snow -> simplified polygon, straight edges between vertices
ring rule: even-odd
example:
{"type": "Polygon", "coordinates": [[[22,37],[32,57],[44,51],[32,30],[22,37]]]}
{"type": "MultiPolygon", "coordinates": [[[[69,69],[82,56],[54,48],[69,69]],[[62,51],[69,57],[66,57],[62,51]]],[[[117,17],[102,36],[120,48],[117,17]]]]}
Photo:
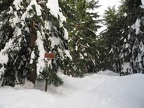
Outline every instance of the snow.
{"type": "Polygon", "coordinates": [[[60,23],[60,27],[63,27],[63,22],[66,22],[66,18],[61,11],[60,13],[59,11],[60,23]]]}
{"type": "Polygon", "coordinates": [[[65,53],[67,56],[68,57],[72,60],[72,56],[70,54],[69,50],[65,50],[65,53]]]}
{"type": "MultiPolygon", "coordinates": [[[[49,10],[50,8],[50,13],[58,19],[60,19],[60,27],[63,27],[63,22],[66,22],[66,18],[61,11],[60,7],[59,6],[58,0],[48,0],[47,4],[46,5],[49,10]]],[[[66,32],[66,31],[65,30],[65,32],[66,32]]]]}
{"type": "MultiPolygon", "coordinates": [[[[101,71],[96,74],[87,75],[83,78],[75,78],[66,76],[59,73],[58,76],[64,81],[64,85],[56,88],[56,87],[51,86],[48,88],[48,92],[44,92],[44,83],[42,82],[37,83],[35,86],[31,83],[27,81],[24,85],[17,85],[13,88],[7,86],[3,87],[0,87],[0,108],[143,108],[144,106],[143,99],[144,101],[144,84],[143,86],[144,79],[144,75],[138,74],[128,76],[120,77],[118,74],[108,70],[104,71],[101,71]]],[[[33,16],[33,14],[28,14],[28,10],[32,9],[32,5],[36,5],[36,14],[41,17],[41,7],[37,4],[36,0],[30,0],[30,3],[25,12],[20,19],[18,17],[16,13],[14,18],[9,22],[13,22],[13,27],[19,22],[23,23],[24,27],[24,22],[26,18],[29,18],[33,16]]],[[[43,45],[43,39],[42,35],[44,35],[37,30],[37,38],[36,43],[38,46],[40,56],[38,60],[37,70],[38,74],[45,66],[45,62],[44,57],[45,51],[43,45]]],[[[67,20],[60,11],[59,7],[58,0],[48,0],[47,5],[51,12],[56,18],[60,18],[60,27],[63,26],[62,22],[67,20]]],[[[5,64],[8,60],[7,55],[4,55],[5,52],[15,40],[11,39],[6,43],[6,47],[0,52],[0,63],[5,64]]],[[[54,37],[49,38],[52,42],[52,46],[60,44],[60,38],[54,37]]],[[[22,0],[14,0],[13,4],[16,6],[16,10],[20,10],[22,0]]],[[[138,19],[134,26],[136,30],[136,34],[140,34],[139,33],[140,20],[138,19]]],[[[22,34],[20,28],[17,27],[14,36],[17,37],[22,34]]],[[[129,63],[125,63],[123,66],[123,71],[126,72],[127,67],[131,68],[129,63]]],[[[65,33],[64,37],[67,41],[68,37],[68,32],[64,27],[64,33],[65,33]]],[[[50,22],[45,23],[46,28],[50,30],[51,26],[50,22]]],[[[70,55],[68,50],[65,50],[65,54],[72,59],[70,55]]],[[[30,57],[34,59],[34,51],[30,57]]],[[[0,73],[4,71],[4,67],[0,69],[0,73]]],[[[9,12],[13,12],[12,7],[9,12]]],[[[144,1],[142,0],[142,4],[144,4],[144,1]]],[[[21,41],[19,38],[19,43],[21,41]]],[[[142,46],[142,50],[143,48],[144,46],[142,46]]]]}
{"type": "MultiPolygon", "coordinates": [[[[0,62],[3,66],[4,63],[6,64],[8,61],[8,56],[5,52],[12,49],[19,50],[20,48],[20,44],[21,40],[24,35],[23,35],[22,31],[25,30],[29,32],[30,32],[28,26],[27,28],[26,19],[30,19],[34,17],[35,14],[42,20],[41,14],[43,13],[41,11],[42,9],[38,2],[35,0],[27,0],[28,4],[28,6],[27,7],[23,7],[22,2],[24,1],[20,0],[14,0],[13,4],[15,7],[16,8],[10,7],[9,14],[14,14],[14,17],[9,18],[9,21],[11,25],[15,30],[13,38],[12,38],[6,43],[5,47],[0,53],[0,62]],[[20,18],[17,12],[19,9],[24,10],[22,9],[27,8],[23,11],[24,12],[20,11],[22,15],[20,18]],[[18,39],[18,41],[20,43],[16,44],[14,43],[15,39],[18,39]],[[18,27],[19,23],[23,26],[20,28],[18,27]],[[32,10],[34,12],[29,12],[32,10]]],[[[51,32],[53,32],[51,29],[53,25],[52,26],[52,22],[46,21],[44,21],[45,23],[44,27],[41,27],[41,30],[36,32],[38,36],[36,43],[38,47],[39,51],[39,55],[37,67],[37,73],[41,72],[45,66],[45,60],[44,55],[46,51],[44,50],[43,41],[44,37],[45,39],[45,34],[43,30],[46,29],[47,29],[51,32]]],[[[63,36],[65,40],[68,40],[68,31],[63,26],[63,22],[67,20],[66,19],[63,15],[60,8],[59,7],[58,0],[46,0],[48,1],[46,5],[50,10],[51,14],[59,20],[59,27],[63,28],[64,32],[64,36],[63,36]]],[[[56,34],[52,33],[52,37],[49,38],[52,44],[51,43],[51,48],[54,48],[55,45],[63,44],[62,39],[61,39],[54,35],[56,34]]],[[[33,63],[33,60],[32,60],[35,56],[34,51],[31,55],[31,58],[30,63],[33,63]]],[[[70,52],[66,50],[64,51],[60,51],[63,52],[69,57],[71,57],[69,53],[70,52]]],[[[0,70],[0,75],[3,71],[4,73],[4,67],[2,67],[0,70]]],[[[42,2],[41,0],[40,2],[42,2]]]]}
{"type": "Polygon", "coordinates": [[[30,62],[32,65],[33,61],[33,60],[35,57],[34,51],[32,51],[31,56],[30,62]]]}
{"type": "Polygon", "coordinates": [[[144,52],[144,46],[142,42],[140,43],[140,47],[139,50],[140,48],[140,52],[144,52]]]}
{"type": "Polygon", "coordinates": [[[50,13],[56,17],[57,18],[58,18],[59,12],[59,7],[58,0],[48,0],[47,4],[47,8],[51,9],[50,10],[50,13]]]}
{"type": "Polygon", "coordinates": [[[108,70],[104,70],[106,71],[100,71],[96,74],[101,75],[115,76],[119,76],[119,73],[115,73],[115,72],[108,70]]]}
{"type": "Polygon", "coordinates": [[[15,37],[18,38],[18,39],[18,43],[14,46],[14,39],[15,38],[9,39],[9,40],[6,44],[4,48],[4,50],[3,48],[0,52],[0,63],[2,64],[6,64],[8,61],[8,53],[6,53],[12,49],[15,50],[13,49],[18,50],[19,48],[18,47],[20,44],[21,38],[19,38],[17,37],[19,37],[20,34],[21,36],[21,29],[17,27],[15,30],[14,35],[14,37],[15,37]]]}
{"type": "Polygon", "coordinates": [[[44,58],[45,60],[44,56],[46,52],[43,45],[42,35],[41,35],[40,31],[37,31],[37,38],[36,43],[40,52],[39,51],[39,56],[37,66],[37,74],[38,74],[43,71],[44,67],[45,67],[45,63],[44,58]]]}
{"type": "MultiPolygon", "coordinates": [[[[96,74],[87,75],[83,78],[75,78],[63,75],[60,73],[57,75],[62,78],[65,84],[57,88],[52,86],[48,87],[48,92],[44,92],[44,83],[38,83],[35,85],[35,89],[28,89],[23,86],[17,86],[14,88],[9,87],[5,86],[6,87],[0,87],[0,108],[143,108],[144,106],[143,99],[144,101],[144,84],[143,86],[144,79],[144,75],[142,74],[134,74],[134,75],[119,77],[121,76],[110,75],[114,72],[108,71],[104,71],[108,74],[104,75],[100,75],[96,74]]],[[[105,73],[103,72],[98,72],[101,73],[105,73]]]]}
{"type": "Polygon", "coordinates": [[[48,40],[51,40],[51,47],[54,48],[56,46],[54,45],[59,45],[60,43],[60,38],[58,38],[53,36],[48,38],[50,39],[48,40]]]}
{"type": "MultiPolygon", "coordinates": [[[[20,20],[18,16],[17,17],[17,12],[14,12],[14,16],[16,17],[9,19],[9,20],[12,25],[13,28],[19,21],[20,23],[20,20]]],[[[12,11],[11,9],[9,12],[12,11]]]]}
{"type": "Polygon", "coordinates": [[[25,21],[26,17],[27,18],[33,17],[34,13],[29,14],[29,12],[32,8],[32,6],[35,6],[36,8],[36,14],[39,16],[41,16],[41,9],[40,5],[37,4],[36,0],[31,0],[30,4],[29,5],[26,9],[26,10],[22,16],[21,19],[23,21],[25,21]]]}
{"type": "Polygon", "coordinates": [[[127,72],[132,73],[132,69],[130,63],[128,61],[126,64],[125,62],[122,66],[122,72],[127,72]]]}
{"type": "MultiPolygon", "coordinates": [[[[36,14],[40,16],[41,14],[41,10],[39,9],[41,9],[39,5],[37,4],[36,0],[31,0],[30,5],[27,7],[26,12],[25,11],[21,18],[18,17],[17,12],[15,12],[14,11],[12,8],[13,7],[10,7],[10,11],[7,13],[10,13],[14,12],[15,17],[14,17],[9,20],[12,25],[13,26],[11,27],[15,27],[15,29],[14,36],[12,37],[15,37],[11,39],[7,42],[4,48],[4,49],[1,50],[0,55],[0,63],[4,64],[5,62],[5,65],[8,61],[8,56],[6,52],[9,50],[14,49],[12,50],[16,49],[14,50],[19,50],[20,42],[21,42],[22,32],[20,28],[18,27],[16,27],[14,26],[16,26],[17,23],[21,22],[22,25],[25,26],[24,22],[27,16],[28,19],[30,16],[28,13],[29,10],[33,8],[32,7],[34,4],[36,8],[37,6],[36,10],[36,14]],[[18,42],[17,45],[13,45],[15,40],[13,39],[16,38],[18,38],[18,42]]],[[[17,10],[18,10],[23,8],[21,4],[22,0],[14,0],[13,4],[15,5],[16,9],[17,10]]],[[[4,68],[1,68],[0,71],[0,73],[4,71],[4,68]]]]}
{"type": "Polygon", "coordinates": [[[142,5],[144,5],[144,0],[141,0],[142,5]]]}
{"type": "MultiPolygon", "coordinates": [[[[26,80],[24,85],[22,86],[29,89],[30,89],[34,88],[34,84],[31,82],[26,80]]],[[[19,89],[21,86],[17,85],[14,87],[19,89]]]]}
{"type": "Polygon", "coordinates": [[[17,11],[18,10],[20,9],[22,0],[14,0],[13,4],[15,5],[17,11]]]}
{"type": "Polygon", "coordinates": [[[68,39],[68,33],[67,29],[64,28],[64,37],[67,41],[68,39]]]}
{"type": "Polygon", "coordinates": [[[138,18],[135,23],[132,27],[132,28],[136,30],[135,34],[138,35],[140,31],[140,26],[141,20],[138,18]]]}
{"type": "Polygon", "coordinates": [[[1,53],[0,51],[0,63],[2,63],[3,64],[8,62],[8,55],[6,53],[5,55],[3,49],[1,53]]]}

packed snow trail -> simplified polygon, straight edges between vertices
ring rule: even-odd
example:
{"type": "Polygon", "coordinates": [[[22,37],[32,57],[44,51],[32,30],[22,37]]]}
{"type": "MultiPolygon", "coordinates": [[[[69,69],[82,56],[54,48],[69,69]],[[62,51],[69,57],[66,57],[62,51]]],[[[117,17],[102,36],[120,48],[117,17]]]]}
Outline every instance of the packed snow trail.
{"type": "Polygon", "coordinates": [[[127,76],[122,77],[118,76],[111,76],[92,74],[94,75],[88,75],[83,78],[74,78],[59,74],[59,76],[63,79],[64,83],[65,84],[57,88],[52,86],[48,88],[48,92],[47,93],[43,91],[44,89],[44,83],[38,83],[35,87],[35,89],[27,89],[21,86],[18,86],[14,88],[8,87],[0,87],[0,108],[144,108],[144,84],[143,86],[144,79],[144,75],[140,74],[138,74],[127,76]]]}

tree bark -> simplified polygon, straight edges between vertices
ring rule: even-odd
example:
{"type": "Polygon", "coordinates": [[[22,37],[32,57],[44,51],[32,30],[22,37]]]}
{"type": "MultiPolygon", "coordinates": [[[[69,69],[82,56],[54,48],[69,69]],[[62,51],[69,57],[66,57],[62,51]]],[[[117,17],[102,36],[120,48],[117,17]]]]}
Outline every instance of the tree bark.
{"type": "Polygon", "coordinates": [[[45,88],[45,92],[47,92],[48,84],[48,79],[46,79],[45,88]]]}
{"type": "MultiPolygon", "coordinates": [[[[34,27],[35,27],[35,22],[33,21],[30,27],[31,31],[30,41],[29,42],[29,46],[32,52],[34,47],[35,46],[35,42],[37,39],[37,35],[36,31],[34,27]]],[[[34,65],[32,66],[33,68],[34,69],[30,72],[29,81],[31,81],[34,85],[37,77],[36,68],[37,70],[36,65],[36,63],[31,64],[34,65]]]]}

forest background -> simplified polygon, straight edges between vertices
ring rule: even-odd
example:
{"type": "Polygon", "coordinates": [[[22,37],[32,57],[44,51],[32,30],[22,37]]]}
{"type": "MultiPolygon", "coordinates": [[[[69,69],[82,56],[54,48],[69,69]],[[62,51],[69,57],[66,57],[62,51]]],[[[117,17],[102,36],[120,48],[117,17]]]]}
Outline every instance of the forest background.
{"type": "Polygon", "coordinates": [[[143,0],[122,0],[120,7],[110,7],[105,11],[103,19],[100,17],[98,13],[92,10],[98,10],[100,6],[98,1],[92,0],[18,0],[0,0],[0,67],[0,71],[2,83],[2,86],[7,85],[11,86],[15,86],[15,84],[24,84],[27,79],[34,83],[36,79],[41,80],[46,80],[48,85],[54,84],[56,86],[60,85],[64,82],[56,75],[59,69],[63,70],[63,73],[75,77],[82,77],[86,73],[96,73],[101,70],[105,70],[108,69],[120,74],[120,76],[125,75],[137,73],[144,73],[144,28],[143,30],[144,22],[144,17],[143,0]],[[55,53],[55,59],[51,60],[46,60],[44,55],[47,53],[55,53]],[[101,23],[107,27],[97,35],[98,28],[101,28],[101,23]]]}

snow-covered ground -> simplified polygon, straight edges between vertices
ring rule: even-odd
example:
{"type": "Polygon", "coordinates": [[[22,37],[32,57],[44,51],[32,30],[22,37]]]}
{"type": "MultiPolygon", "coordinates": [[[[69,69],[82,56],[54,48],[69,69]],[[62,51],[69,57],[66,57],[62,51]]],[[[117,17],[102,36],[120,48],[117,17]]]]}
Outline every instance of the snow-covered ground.
{"type": "Polygon", "coordinates": [[[87,75],[83,78],[74,78],[70,77],[60,74],[58,75],[63,79],[64,83],[65,84],[57,88],[52,86],[48,88],[48,92],[44,92],[44,84],[42,83],[37,83],[35,87],[35,89],[27,89],[21,86],[16,86],[15,88],[7,87],[0,87],[0,108],[144,108],[144,75],[140,74],[138,74],[127,76],[119,77],[121,76],[116,76],[116,74],[111,74],[114,73],[110,71],[102,72],[102,71],[98,73],[100,74],[87,75]]]}

